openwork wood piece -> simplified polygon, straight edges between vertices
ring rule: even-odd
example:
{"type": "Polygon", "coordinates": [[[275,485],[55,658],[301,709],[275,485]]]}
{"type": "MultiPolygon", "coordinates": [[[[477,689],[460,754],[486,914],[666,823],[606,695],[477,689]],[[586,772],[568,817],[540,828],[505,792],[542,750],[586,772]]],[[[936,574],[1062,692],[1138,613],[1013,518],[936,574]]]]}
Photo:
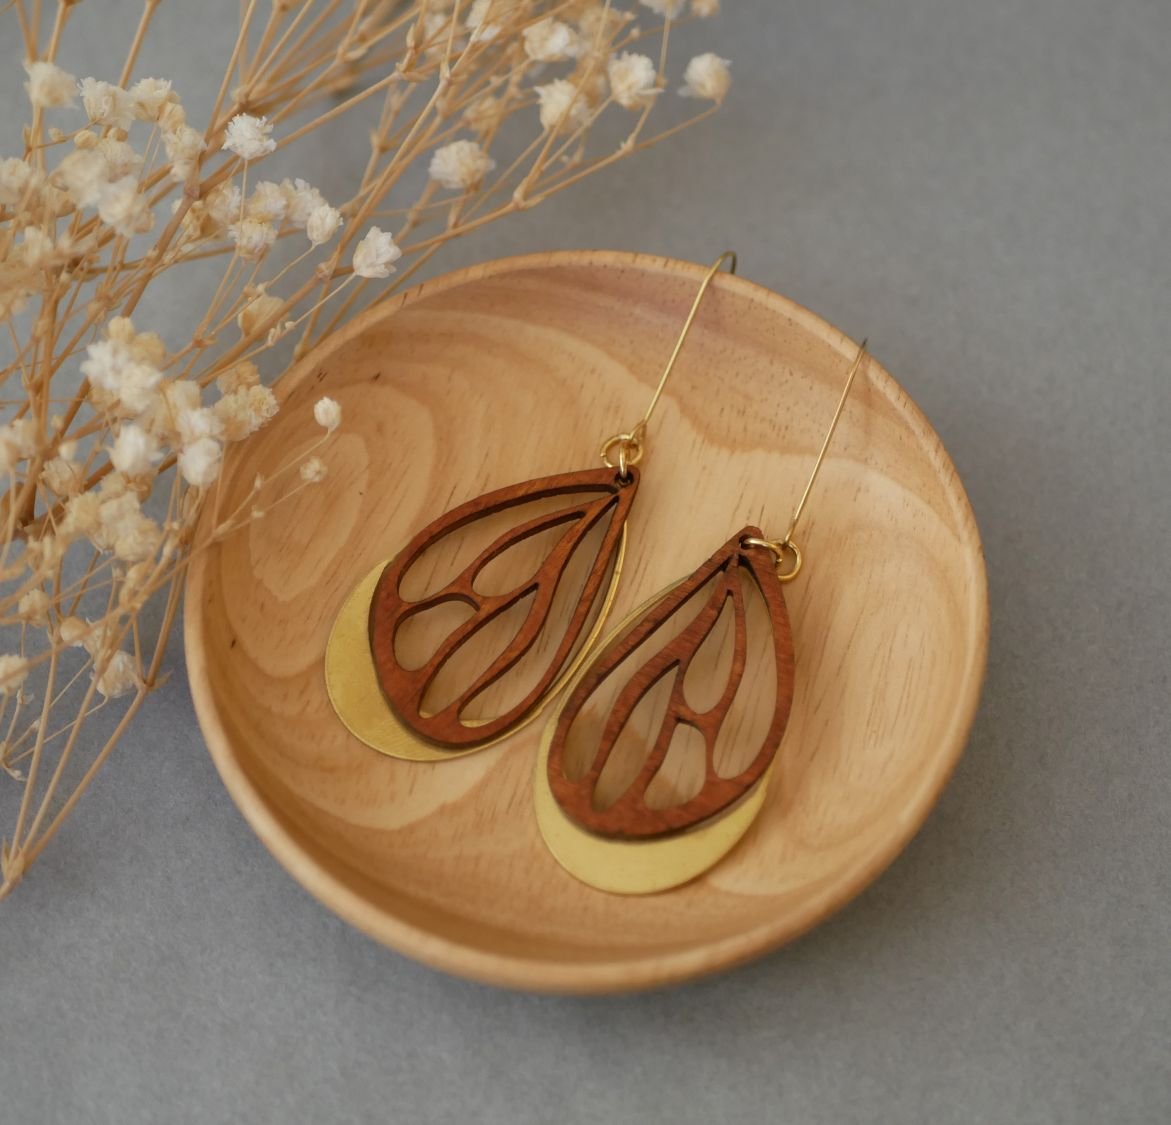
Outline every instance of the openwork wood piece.
{"type": "Polygon", "coordinates": [[[766,548],[742,546],[744,538],[763,537],[759,529],[745,528],[644,614],[638,622],[595,659],[570,696],[559,717],[549,750],[548,777],[552,793],[565,813],[583,827],[602,836],[630,839],[649,838],[690,828],[726,810],[755,785],[772,762],[784,734],[793,696],[794,660],[789,621],[772,554],[766,548]],[[741,685],[746,663],[747,633],[741,569],[753,581],[763,597],[771,623],[776,669],[776,693],[772,720],[758,752],[741,773],[725,778],[716,773],[715,750],[718,734],[741,685]],[[595,756],[585,772],[571,781],[565,769],[566,744],[571,725],[592,696],[631,654],[711,583],[705,606],[685,629],[653,653],[622,687],[604,721],[595,756]],[[665,715],[641,769],[621,796],[607,808],[595,808],[594,796],[601,773],[639,702],[666,676],[674,677],[665,715]],[[676,730],[683,723],[700,732],[706,746],[704,783],[694,797],[667,808],[651,808],[646,802],[647,789],[664,762],[676,730]],[[734,611],[733,659],[724,690],[714,706],[699,712],[688,703],[683,686],[692,661],[714,628],[729,599],[734,611]]]}
{"type": "Polygon", "coordinates": [[[625,480],[616,469],[602,468],[540,478],[489,492],[453,509],[419,532],[385,569],[374,592],[370,609],[370,646],[379,683],[396,716],[420,736],[440,746],[463,750],[492,740],[525,717],[546,694],[573,655],[603,589],[638,485],[637,470],[629,469],[625,480]],[[524,697],[498,716],[469,720],[462,716],[473,700],[515,666],[534,645],[545,626],[564,571],[591,531],[605,520],[606,529],[564,633],[544,671],[524,697]],[[443,588],[415,602],[404,599],[400,590],[403,576],[429,547],[481,518],[530,502],[563,495],[575,498],[567,506],[533,517],[497,537],[443,588]],[[481,629],[530,594],[533,599],[521,627],[490,665],[450,703],[429,714],[422,709],[427,689],[452,656],[481,629]],[[429,660],[417,669],[404,668],[395,652],[395,633],[410,617],[451,601],[472,608],[473,614],[443,640],[429,660]],[[475,590],[476,579],[492,560],[522,541],[560,526],[565,529],[541,565],[504,594],[487,595],[475,590]]]}

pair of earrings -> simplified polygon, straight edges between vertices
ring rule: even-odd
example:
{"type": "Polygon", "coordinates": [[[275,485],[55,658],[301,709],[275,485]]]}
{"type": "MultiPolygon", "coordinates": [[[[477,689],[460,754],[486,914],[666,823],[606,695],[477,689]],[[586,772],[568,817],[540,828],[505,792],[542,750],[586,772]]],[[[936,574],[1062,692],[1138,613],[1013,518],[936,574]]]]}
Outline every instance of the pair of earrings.
{"type": "Polygon", "coordinates": [[[736,255],[726,251],[707,271],[646,412],[638,425],[603,442],[603,468],[549,476],[489,492],[451,510],[421,530],[394,559],[371,572],[353,591],[337,617],[326,654],[327,689],[338,716],[362,741],[388,754],[417,761],[437,761],[461,756],[500,741],[533,719],[547,702],[567,688],[544,733],[537,765],[534,806],[543,838],[562,866],[592,886],[618,893],[649,893],[685,883],[717,863],[745,833],[763,805],[769,773],[788,723],[794,688],[794,650],[782,586],[796,578],[804,560],[793,538],[847,398],[867,355],[864,341],[854,360],[812,471],[783,538],[770,540],[757,526],[742,527],[691,575],[656,595],[597,644],[621,577],[630,512],[647,443],[647,428],[709,286],[723,264],[735,273],[736,255]],[[771,663],[772,710],[750,735],[751,746],[735,748],[733,770],[717,759],[729,712],[746,681],[750,597],[767,623],[765,642],[755,646],[771,663]],[[419,563],[483,520],[506,520],[524,510],[529,514],[494,537],[435,591],[406,592],[419,563]],[[435,699],[436,682],[469,641],[507,619],[516,629],[463,689],[435,699]],[[651,799],[673,746],[680,737],[699,737],[703,764],[681,799],[651,799]],[[405,656],[401,638],[421,617],[448,610],[462,617],[422,659],[405,656]],[[552,544],[535,570],[519,578],[506,566],[503,589],[485,590],[484,574],[517,547],[538,540],[552,544]],[[697,703],[693,683],[701,652],[715,648],[720,625],[731,634],[731,664],[697,703]],[[523,667],[528,679],[495,714],[476,715],[477,702],[523,667]],[[568,605],[564,605],[570,565],[586,551],[590,540],[598,544],[583,576],[578,565],[568,605]],[[568,617],[559,637],[547,635],[555,603],[568,617]]]}

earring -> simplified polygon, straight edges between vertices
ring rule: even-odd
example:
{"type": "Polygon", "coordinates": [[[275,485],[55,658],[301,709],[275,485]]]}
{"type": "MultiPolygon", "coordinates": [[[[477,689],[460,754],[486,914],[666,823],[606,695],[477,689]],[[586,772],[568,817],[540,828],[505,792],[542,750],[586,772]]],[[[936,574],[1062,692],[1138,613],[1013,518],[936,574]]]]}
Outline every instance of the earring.
{"type": "Polygon", "coordinates": [[[644,416],[631,430],[609,437],[599,449],[604,467],[557,474],[497,489],[457,506],[420,530],[391,561],[376,568],[352,591],[335,620],[326,652],[326,682],[331,703],[342,722],[363,742],[391,756],[418,761],[446,760],[492,745],[529,721],[576,673],[601,632],[621,576],[626,543],[626,524],[639,481],[638,465],[645,453],[648,424],[709,286],[723,264],[735,273],[736,255],[729,251],[720,256],[706,273],[644,416]],[[564,576],[592,532],[602,536],[559,640],[547,639],[553,651],[528,689],[491,717],[469,714],[479,698],[530,655],[549,623],[553,605],[564,576]],[[541,509],[497,535],[442,587],[415,598],[404,593],[404,585],[421,558],[462,531],[525,506],[541,509]],[[434,704],[429,696],[443,670],[473,637],[511,611],[518,617],[526,601],[529,605],[514,635],[463,690],[434,704]],[[404,628],[423,614],[443,607],[459,607],[466,615],[424,660],[404,660],[399,648],[404,628]],[[535,571],[519,578],[508,572],[505,589],[492,593],[482,588],[485,569],[511,549],[548,533],[554,543],[535,571]]]}
{"type": "Polygon", "coordinates": [[[812,471],[783,538],[774,541],[756,527],[744,527],[688,577],[652,598],[623,621],[571,683],[543,733],[535,787],[536,816],[544,840],[560,864],[583,882],[614,893],[651,893],[683,884],[718,863],[746,832],[763,805],[771,769],[787,726],[794,690],[794,649],[782,587],[800,574],[804,558],[793,537],[852,386],[867,354],[864,340],[851,367],[812,471]],[[717,769],[717,743],[746,675],[749,636],[746,601],[756,598],[767,626],[753,651],[759,660],[770,659],[775,675],[772,709],[744,745],[720,748],[736,762],[734,771],[717,769]],[[693,771],[691,793],[671,804],[650,798],[676,736],[698,737],[702,766],[693,771]],[[731,661],[726,672],[697,687],[694,676],[720,622],[731,616],[731,661]]]}

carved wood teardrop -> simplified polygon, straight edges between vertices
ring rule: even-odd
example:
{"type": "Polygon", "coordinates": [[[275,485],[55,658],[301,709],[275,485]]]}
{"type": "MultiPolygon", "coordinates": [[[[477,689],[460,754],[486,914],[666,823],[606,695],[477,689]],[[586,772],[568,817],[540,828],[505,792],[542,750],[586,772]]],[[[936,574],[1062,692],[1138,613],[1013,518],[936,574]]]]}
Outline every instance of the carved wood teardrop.
{"type": "Polygon", "coordinates": [[[417,534],[384,570],[371,599],[369,636],[375,671],[384,695],[399,719],[417,734],[438,746],[464,750],[493,740],[521,720],[542,700],[575,654],[599,599],[605,596],[605,582],[619,548],[623,527],[639,483],[637,470],[629,468],[625,480],[616,469],[602,468],[540,478],[486,493],[447,512],[417,534]],[[590,532],[603,521],[609,521],[577,602],[546,668],[524,697],[494,718],[469,720],[460,716],[475,698],[514,667],[534,645],[545,627],[562,575],[590,532]],[[565,507],[533,517],[498,536],[444,587],[414,602],[401,595],[402,578],[421,555],[442,539],[472,525],[477,520],[530,502],[560,496],[572,497],[565,507]],[[521,627],[487,668],[453,700],[430,714],[422,710],[428,687],[453,655],[478,632],[518,602],[532,597],[521,627]],[[415,669],[404,668],[396,653],[395,637],[402,624],[417,614],[451,601],[470,607],[472,615],[445,637],[428,661],[415,669]],[[474,589],[475,580],[494,559],[521,542],[556,528],[565,528],[540,566],[503,593],[488,595],[474,589]]]}
{"type": "Polygon", "coordinates": [[[778,751],[788,719],[794,687],[794,657],[789,621],[773,555],[766,548],[742,545],[746,538],[764,538],[759,528],[744,528],[689,577],[669,591],[594,660],[577,683],[558,718],[549,749],[548,778],[551,791],[563,811],[583,828],[602,836],[630,839],[650,838],[688,829],[728,809],[758,782],[778,751]],[[721,727],[744,680],[747,640],[743,578],[753,582],[763,598],[771,625],[776,676],[773,716],[758,752],[736,777],[720,777],[715,768],[715,746],[721,727]],[[687,627],[652,653],[618,690],[612,706],[602,721],[596,751],[583,775],[571,779],[566,772],[566,746],[570,728],[591,697],[626,660],[710,584],[705,604],[687,627]],[[608,808],[596,808],[594,797],[602,771],[639,702],[665,677],[673,677],[665,714],[634,780],[608,808]],[[666,808],[651,808],[646,801],[647,789],[664,762],[676,731],[682,723],[698,730],[705,743],[705,776],[701,789],[689,799],[666,808]],[[698,711],[688,703],[683,689],[688,669],[730,600],[733,608],[734,634],[731,668],[719,699],[708,710],[698,711]]]}

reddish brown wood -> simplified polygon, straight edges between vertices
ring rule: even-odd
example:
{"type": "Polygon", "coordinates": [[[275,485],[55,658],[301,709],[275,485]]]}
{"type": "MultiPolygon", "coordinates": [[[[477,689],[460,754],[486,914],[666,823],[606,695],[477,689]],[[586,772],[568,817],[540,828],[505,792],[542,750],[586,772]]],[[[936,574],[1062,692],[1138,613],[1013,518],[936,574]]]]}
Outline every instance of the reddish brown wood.
{"type": "Polygon", "coordinates": [[[382,690],[400,721],[433,744],[462,750],[490,741],[524,718],[548,691],[576,649],[604,583],[638,485],[638,470],[628,469],[625,480],[616,469],[602,468],[539,478],[486,493],[449,511],[419,532],[384,570],[371,601],[370,638],[373,660],[382,690]],[[461,721],[461,711],[488,686],[502,677],[527,653],[542,632],[563,571],[591,529],[608,518],[607,529],[566,630],[544,673],[524,698],[506,712],[474,726],[461,721]],[[558,510],[535,517],[499,536],[444,588],[420,601],[407,601],[399,594],[402,577],[421,554],[441,539],[486,516],[536,500],[574,494],[578,501],[558,510]],[[535,596],[519,632],[490,665],[458,698],[436,713],[421,714],[421,704],[430,683],[456,651],[491,620],[531,593],[535,596]],[[445,639],[428,662],[418,669],[404,669],[395,654],[395,636],[401,624],[414,615],[444,602],[462,602],[475,612],[445,639]],[[496,557],[523,540],[560,525],[566,529],[540,567],[507,593],[488,596],[474,590],[475,578],[496,557]]]}
{"type": "Polygon", "coordinates": [[[744,538],[763,538],[761,530],[746,527],[655,605],[593,661],[560,714],[548,757],[548,781],[561,808],[581,826],[602,836],[633,839],[654,837],[690,828],[727,809],[759,780],[777,753],[788,719],[794,687],[794,654],[788,617],[772,554],[766,548],[742,546],[744,538]],[[776,692],[773,718],[757,755],[739,775],[723,779],[715,772],[714,755],[717,737],[743,679],[747,641],[741,567],[753,579],[765,602],[771,622],[776,666],[776,692]],[[656,652],[630,677],[607,714],[593,762],[581,777],[570,781],[563,766],[568,729],[590,698],[627,657],[712,581],[712,588],[705,605],[690,625],[656,652]],[[663,722],[638,774],[618,800],[605,809],[594,808],[594,793],[603,769],[623,729],[639,703],[664,676],[675,677],[663,722]],[[646,790],[666,758],[674,733],[681,723],[697,729],[706,742],[706,776],[701,790],[690,799],[668,808],[650,808],[645,801],[646,790]],[[717,622],[729,598],[733,605],[735,622],[733,660],[725,689],[715,706],[700,713],[687,704],[683,689],[689,665],[717,622]]]}

